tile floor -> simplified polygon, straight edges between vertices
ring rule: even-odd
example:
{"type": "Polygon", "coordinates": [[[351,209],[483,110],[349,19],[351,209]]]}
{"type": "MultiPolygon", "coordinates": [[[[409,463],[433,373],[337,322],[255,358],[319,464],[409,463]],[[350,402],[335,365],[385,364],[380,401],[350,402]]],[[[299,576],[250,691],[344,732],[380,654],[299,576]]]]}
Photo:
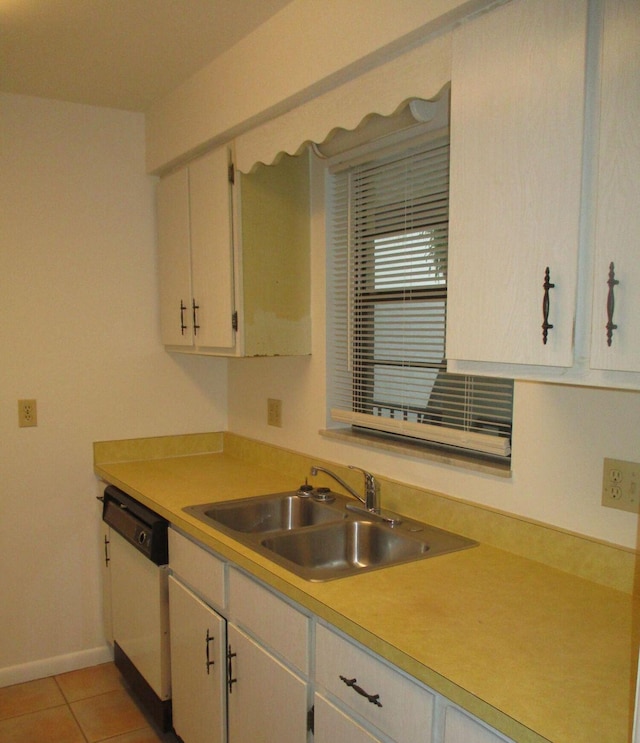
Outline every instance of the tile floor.
{"type": "Polygon", "coordinates": [[[108,663],[0,689],[0,742],[5,743],[96,743],[104,741],[111,743],[178,743],[178,738],[171,733],[163,734],[156,730],[132,697],[113,663],[108,663]]]}

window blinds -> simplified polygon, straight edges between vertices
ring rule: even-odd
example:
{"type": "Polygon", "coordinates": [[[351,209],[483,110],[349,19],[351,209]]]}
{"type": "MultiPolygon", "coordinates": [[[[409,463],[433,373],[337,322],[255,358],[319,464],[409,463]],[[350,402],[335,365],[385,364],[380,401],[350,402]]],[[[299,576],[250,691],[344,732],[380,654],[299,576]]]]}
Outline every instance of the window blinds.
{"type": "Polygon", "coordinates": [[[396,153],[365,161],[330,175],[331,288],[329,297],[330,347],[329,394],[332,417],[335,421],[467,449],[499,457],[509,457],[512,408],[512,381],[446,373],[445,347],[447,283],[449,142],[447,134],[396,153]]]}

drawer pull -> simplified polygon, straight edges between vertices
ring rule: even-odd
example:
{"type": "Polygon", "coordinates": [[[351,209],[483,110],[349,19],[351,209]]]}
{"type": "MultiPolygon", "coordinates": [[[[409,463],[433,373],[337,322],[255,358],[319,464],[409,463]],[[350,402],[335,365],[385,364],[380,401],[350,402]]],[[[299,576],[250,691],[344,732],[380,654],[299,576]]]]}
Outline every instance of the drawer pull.
{"type": "Polygon", "coordinates": [[[341,675],[339,677],[348,687],[352,688],[359,694],[367,699],[370,703],[374,704],[379,707],[383,706],[379,699],[379,694],[371,695],[364,691],[361,687],[357,685],[357,679],[353,678],[349,679],[341,675]]]}

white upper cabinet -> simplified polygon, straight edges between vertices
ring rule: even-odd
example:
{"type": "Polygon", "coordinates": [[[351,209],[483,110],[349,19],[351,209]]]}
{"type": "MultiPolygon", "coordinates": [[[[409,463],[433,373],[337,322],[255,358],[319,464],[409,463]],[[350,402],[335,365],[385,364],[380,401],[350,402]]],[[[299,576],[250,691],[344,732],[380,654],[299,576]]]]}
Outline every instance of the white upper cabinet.
{"type": "Polygon", "coordinates": [[[157,191],[157,207],[161,324],[162,340],[165,345],[193,349],[199,346],[218,350],[222,353],[233,351],[235,344],[233,325],[234,302],[230,186],[228,178],[229,153],[226,147],[213,151],[190,165],[161,179],[157,191]]]}
{"type": "Polygon", "coordinates": [[[462,26],[454,35],[452,75],[450,233],[447,336],[448,359],[569,367],[573,362],[573,329],[576,301],[582,164],[587,0],[516,0],[462,26]],[[545,274],[549,268],[549,327],[545,344],[542,327],[545,274]]]}
{"type": "Polygon", "coordinates": [[[157,204],[158,250],[160,297],[160,317],[162,341],[166,345],[180,345],[189,346],[193,344],[193,335],[190,319],[192,291],[191,286],[190,228],[189,221],[189,172],[185,169],[176,172],[164,178],[158,183],[156,196],[157,204]]]}
{"type": "Polygon", "coordinates": [[[157,192],[160,307],[162,341],[170,350],[221,356],[303,355],[310,353],[310,267],[309,156],[283,157],[276,166],[259,166],[253,174],[233,173],[230,150],[223,146],[192,162],[186,167],[161,178],[157,192]]]}
{"type": "Polygon", "coordinates": [[[640,17],[637,0],[605,0],[591,3],[589,16],[586,0],[516,0],[462,26],[454,35],[452,77],[451,198],[447,353],[450,371],[613,387],[640,389],[640,266],[637,247],[640,236],[640,135],[637,125],[640,113],[640,17]]]}
{"type": "Polygon", "coordinates": [[[599,146],[596,191],[596,244],[593,277],[594,281],[591,362],[592,368],[628,372],[640,371],[640,21],[640,7],[637,0],[607,0],[604,4],[601,68],[599,146]],[[613,273],[611,279],[620,283],[609,285],[611,263],[613,273]],[[607,327],[610,322],[615,325],[609,337],[607,327]],[[610,320],[608,307],[613,315],[610,320]]]}

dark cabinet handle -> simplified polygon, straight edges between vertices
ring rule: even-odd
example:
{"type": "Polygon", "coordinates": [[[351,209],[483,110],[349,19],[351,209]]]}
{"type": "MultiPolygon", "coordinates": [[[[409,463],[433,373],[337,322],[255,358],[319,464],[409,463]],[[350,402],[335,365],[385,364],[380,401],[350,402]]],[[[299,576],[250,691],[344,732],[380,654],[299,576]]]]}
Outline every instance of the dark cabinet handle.
{"type": "Polygon", "coordinates": [[[549,290],[556,285],[550,282],[550,271],[549,267],[546,267],[545,272],[545,276],[543,286],[544,291],[542,308],[543,312],[543,317],[542,332],[543,344],[547,344],[548,330],[552,329],[554,326],[548,322],[550,306],[549,290]]]}
{"type": "Polygon", "coordinates": [[[609,271],[607,284],[609,288],[607,298],[607,318],[608,320],[606,325],[607,335],[607,345],[611,347],[612,341],[613,331],[618,329],[617,325],[613,323],[615,304],[614,291],[614,287],[620,283],[619,280],[615,279],[615,270],[614,263],[610,262],[609,271]]]}
{"type": "Polygon", "coordinates": [[[207,629],[205,642],[206,648],[206,667],[207,675],[211,674],[210,673],[210,666],[215,665],[215,660],[210,660],[210,644],[215,638],[209,633],[209,629],[207,629]]]}
{"type": "Polygon", "coordinates": [[[237,679],[233,677],[233,668],[232,659],[238,655],[231,651],[231,647],[229,644],[227,654],[227,677],[228,691],[230,695],[232,692],[232,688],[233,684],[237,683],[237,679]]]}
{"type": "Polygon", "coordinates": [[[364,697],[371,703],[379,707],[383,706],[379,699],[379,694],[371,695],[364,691],[361,687],[357,685],[357,679],[353,678],[348,680],[345,676],[340,675],[339,677],[348,687],[352,688],[360,695],[364,697]]]}
{"type": "Polygon", "coordinates": [[[192,313],[193,323],[194,335],[196,335],[200,327],[198,323],[197,312],[199,309],[199,304],[196,304],[195,299],[192,299],[192,313]]]}
{"type": "Polygon", "coordinates": [[[184,335],[187,328],[184,321],[184,314],[187,308],[186,307],[183,301],[181,299],[180,304],[180,318],[181,334],[184,335]]]}
{"type": "Polygon", "coordinates": [[[108,567],[109,565],[110,560],[109,551],[109,546],[110,542],[107,536],[105,534],[104,539],[104,548],[105,562],[105,566],[108,567]]]}

